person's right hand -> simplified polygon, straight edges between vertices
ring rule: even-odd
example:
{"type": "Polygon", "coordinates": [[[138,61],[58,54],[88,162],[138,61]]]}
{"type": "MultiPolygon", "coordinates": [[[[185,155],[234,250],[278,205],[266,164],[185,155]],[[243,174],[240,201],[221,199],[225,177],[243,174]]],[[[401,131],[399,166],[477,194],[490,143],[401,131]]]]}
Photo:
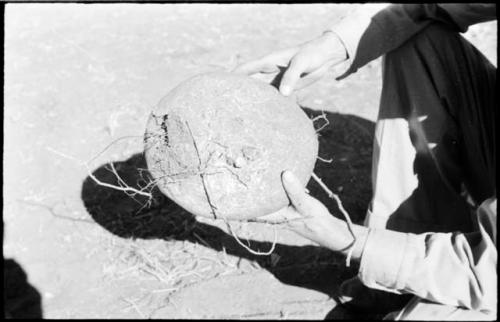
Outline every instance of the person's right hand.
{"type": "Polygon", "coordinates": [[[347,59],[347,53],[345,47],[335,33],[331,32],[327,32],[317,38],[298,46],[274,52],[258,59],[244,63],[236,67],[233,72],[249,75],[260,73],[277,75],[281,69],[286,69],[279,84],[279,89],[282,94],[286,96],[290,95],[293,91],[303,88],[315,82],[324,76],[329,68],[347,59]]]}
{"type": "MultiPolygon", "coordinates": [[[[291,171],[284,171],[281,176],[283,187],[290,201],[290,205],[276,212],[256,218],[255,222],[261,222],[279,224],[316,243],[333,251],[340,252],[346,255],[349,253],[349,246],[353,243],[353,238],[349,226],[346,221],[340,219],[330,214],[329,210],[318,200],[307,193],[304,187],[297,177],[291,171]]],[[[367,237],[367,228],[357,225],[351,225],[356,235],[356,246],[351,254],[353,259],[360,260],[362,250],[367,237]]]]}

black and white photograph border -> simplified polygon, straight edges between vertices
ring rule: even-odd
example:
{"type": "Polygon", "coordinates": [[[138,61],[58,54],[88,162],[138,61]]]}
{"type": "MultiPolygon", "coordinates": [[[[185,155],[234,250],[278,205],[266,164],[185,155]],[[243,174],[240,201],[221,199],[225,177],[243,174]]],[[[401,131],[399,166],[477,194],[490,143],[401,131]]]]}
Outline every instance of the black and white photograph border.
{"type": "Polygon", "coordinates": [[[497,18],[474,4],[439,5],[434,4],[278,3],[10,1],[4,3],[4,106],[3,201],[4,318],[85,319],[349,319],[494,320],[488,284],[496,284],[496,231],[485,224],[493,210],[496,228],[496,192],[494,148],[496,93],[488,97],[490,86],[496,87],[497,47],[497,18]],[[164,108],[179,111],[197,108],[189,118],[216,124],[213,144],[194,123],[183,128],[171,112],[161,114],[161,152],[165,154],[165,176],[154,175],[148,153],[148,120],[164,108]],[[244,109],[272,108],[285,102],[299,115],[317,144],[313,171],[292,156],[305,150],[296,139],[289,140],[291,111],[260,121],[244,109]],[[244,209],[239,220],[225,220],[223,200],[245,200],[246,196],[236,191],[253,187],[263,195],[253,206],[279,210],[249,219],[244,209]],[[270,165],[245,174],[253,159],[224,152],[239,138],[251,145],[277,147],[256,155],[270,165]],[[190,185],[205,198],[209,216],[200,215],[181,198],[191,198],[190,185]],[[215,78],[181,97],[179,86],[201,74],[215,78]],[[449,278],[464,285],[441,289],[424,274],[449,278]],[[203,172],[216,157],[226,162],[216,173],[203,172]],[[188,176],[172,172],[191,164],[196,164],[188,176]],[[259,141],[259,131],[272,131],[267,141],[259,141]],[[238,106],[234,113],[217,114],[218,103],[221,110],[238,106]],[[180,195],[162,186],[184,186],[180,195]],[[233,180],[225,185],[214,179],[219,176],[233,180]],[[245,125],[228,129],[235,119],[245,125]],[[219,96],[219,86],[227,86],[227,92],[219,96]],[[184,148],[185,156],[170,157],[184,148]],[[394,249],[377,250],[377,244],[394,249]],[[474,145],[475,152],[461,150],[474,145]],[[424,227],[422,217],[433,224],[424,227]]]}

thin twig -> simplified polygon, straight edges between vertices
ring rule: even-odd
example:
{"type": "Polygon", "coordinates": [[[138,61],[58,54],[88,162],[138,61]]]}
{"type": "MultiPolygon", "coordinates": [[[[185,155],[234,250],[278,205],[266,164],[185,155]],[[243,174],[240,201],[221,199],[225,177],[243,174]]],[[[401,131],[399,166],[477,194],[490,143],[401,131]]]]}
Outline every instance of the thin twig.
{"type": "Polygon", "coordinates": [[[346,261],[346,266],[349,267],[350,265],[350,261],[355,244],[357,240],[353,228],[353,224],[348,213],[344,208],[340,199],[337,194],[333,193],[322,181],[315,173],[311,173],[313,178],[321,187],[328,194],[329,198],[334,199],[337,203],[339,209],[342,213],[347,222],[348,228],[354,240],[348,247],[348,251],[346,261]]]}
{"type": "Polygon", "coordinates": [[[317,155],[317,159],[323,162],[328,163],[332,163],[333,161],[333,159],[324,159],[318,156],[317,155]]]}

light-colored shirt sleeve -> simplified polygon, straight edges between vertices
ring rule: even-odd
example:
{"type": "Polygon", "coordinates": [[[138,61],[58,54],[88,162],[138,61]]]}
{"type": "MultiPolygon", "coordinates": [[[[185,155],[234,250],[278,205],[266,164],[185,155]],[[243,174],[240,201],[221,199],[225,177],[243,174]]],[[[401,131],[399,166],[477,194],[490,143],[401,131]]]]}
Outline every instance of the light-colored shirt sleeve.
{"type": "Polygon", "coordinates": [[[408,293],[438,303],[496,314],[497,293],[496,202],[496,197],[484,201],[477,211],[477,216],[479,231],[472,233],[428,233],[420,234],[402,233],[388,230],[376,229],[370,230],[362,255],[359,272],[359,277],[366,286],[373,288],[401,294],[408,293]]]}
{"type": "Polygon", "coordinates": [[[376,13],[390,5],[388,4],[378,3],[380,4],[360,4],[356,5],[343,16],[342,16],[338,22],[328,29],[337,35],[342,42],[347,52],[347,61],[342,64],[343,68],[338,68],[337,70],[342,72],[338,75],[344,74],[349,68],[351,66],[361,38],[370,24],[372,18],[376,13]]]}

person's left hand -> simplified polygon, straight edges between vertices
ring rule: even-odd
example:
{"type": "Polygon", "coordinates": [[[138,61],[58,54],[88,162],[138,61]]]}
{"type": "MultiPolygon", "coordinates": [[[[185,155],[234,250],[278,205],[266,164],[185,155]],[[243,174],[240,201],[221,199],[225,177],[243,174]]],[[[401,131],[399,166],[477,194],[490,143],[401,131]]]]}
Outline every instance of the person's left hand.
{"type": "Polygon", "coordinates": [[[266,81],[271,82],[279,75],[283,73],[281,78],[276,85],[284,96],[288,96],[294,91],[310,85],[325,76],[328,71],[331,67],[344,61],[348,58],[346,49],[339,37],[334,32],[326,32],[316,38],[297,46],[273,52],[258,59],[244,63],[236,67],[232,72],[248,75],[262,75],[256,78],[266,81]]]}

